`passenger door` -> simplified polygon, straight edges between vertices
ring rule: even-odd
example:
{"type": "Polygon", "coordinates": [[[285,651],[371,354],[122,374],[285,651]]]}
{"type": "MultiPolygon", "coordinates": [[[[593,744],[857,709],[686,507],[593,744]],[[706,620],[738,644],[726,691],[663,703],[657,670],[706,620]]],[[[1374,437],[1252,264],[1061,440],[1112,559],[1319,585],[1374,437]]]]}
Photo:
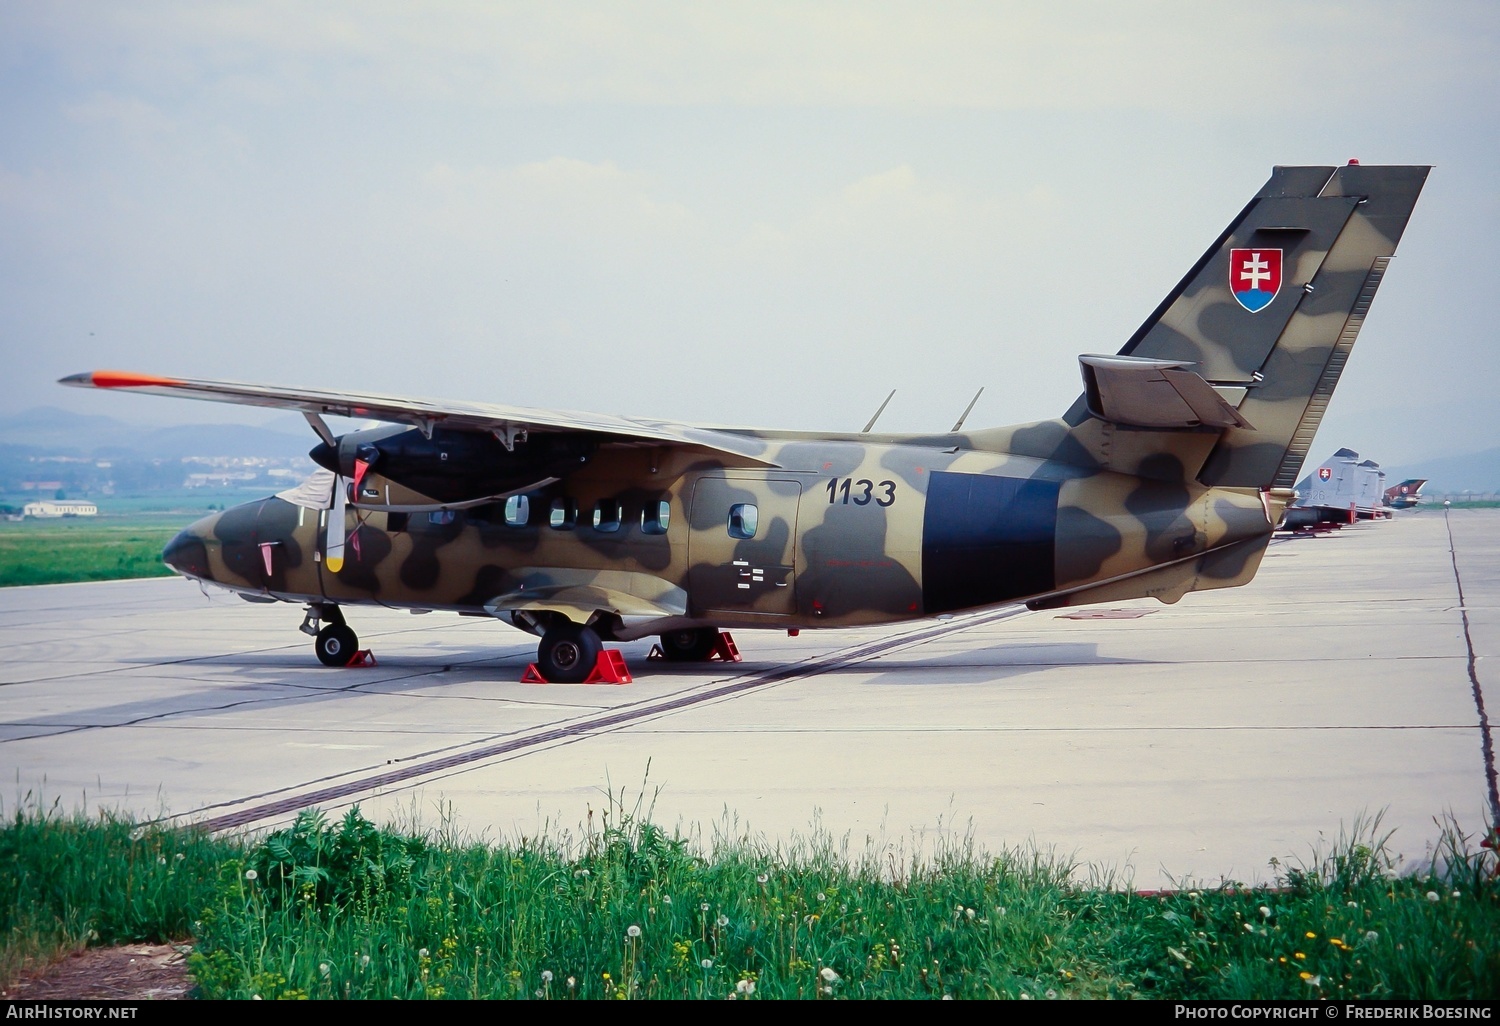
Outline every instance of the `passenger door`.
{"type": "Polygon", "coordinates": [[[709,618],[718,610],[742,617],[791,615],[797,611],[795,596],[797,523],[802,483],[792,477],[735,471],[703,476],[694,485],[689,522],[689,601],[693,614],[709,618]]]}

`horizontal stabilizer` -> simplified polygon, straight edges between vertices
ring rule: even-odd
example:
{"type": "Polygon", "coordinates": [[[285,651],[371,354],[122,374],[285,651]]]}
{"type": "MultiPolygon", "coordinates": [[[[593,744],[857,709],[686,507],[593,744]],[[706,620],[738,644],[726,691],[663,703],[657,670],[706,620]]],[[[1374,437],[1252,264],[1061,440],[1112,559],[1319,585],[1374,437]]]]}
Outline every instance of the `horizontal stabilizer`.
{"type": "Polygon", "coordinates": [[[1254,429],[1202,376],[1187,368],[1193,365],[1176,361],[1117,356],[1084,355],[1079,357],[1089,412],[1096,417],[1121,425],[1150,428],[1193,428],[1200,427],[1254,429]]]}

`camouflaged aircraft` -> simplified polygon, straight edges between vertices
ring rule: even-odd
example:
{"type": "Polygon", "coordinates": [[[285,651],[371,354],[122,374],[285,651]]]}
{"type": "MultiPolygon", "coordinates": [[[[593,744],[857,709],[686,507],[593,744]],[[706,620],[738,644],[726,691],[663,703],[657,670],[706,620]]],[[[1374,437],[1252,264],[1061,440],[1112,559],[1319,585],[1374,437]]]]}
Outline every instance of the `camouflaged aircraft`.
{"type": "Polygon", "coordinates": [[[306,604],[303,625],[324,664],[346,665],[358,647],[344,608],[374,605],[494,617],[540,637],[537,667],[551,681],[583,681],[607,642],[657,636],[670,660],[704,660],[727,628],[798,629],[886,623],[1014,602],[1040,609],[1149,597],[1171,604],[1187,592],[1243,585],[1254,575],[1429,170],[1426,166],[1361,166],[1280,167],[1118,353],[1079,356],[1084,392],[1061,418],[1024,425],[926,434],[815,433],[692,425],[637,418],[95,371],[64,378],[63,384],[299,410],[322,440],[309,454],[324,469],[300,487],[202,519],[171,540],[162,556],[178,573],[260,600],[306,604]],[[323,415],[368,419],[384,425],[334,436],[323,415]]]}

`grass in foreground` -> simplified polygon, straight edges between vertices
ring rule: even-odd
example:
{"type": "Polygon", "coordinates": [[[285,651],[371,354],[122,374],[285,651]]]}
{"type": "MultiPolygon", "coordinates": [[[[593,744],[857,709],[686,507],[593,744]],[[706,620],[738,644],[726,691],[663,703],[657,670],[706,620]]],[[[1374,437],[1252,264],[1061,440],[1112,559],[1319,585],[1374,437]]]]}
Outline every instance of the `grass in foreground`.
{"type": "Polygon", "coordinates": [[[712,855],[618,806],[581,839],[541,837],[494,846],[378,829],[352,811],[335,825],[313,812],[255,844],[138,827],[125,820],[20,815],[0,833],[0,900],[10,970],[29,951],[67,945],[197,937],[190,964],[202,996],[218,998],[941,998],[1151,997],[1156,998],[1492,998],[1500,993],[1500,899],[1491,854],[1451,830],[1442,857],[1416,876],[1398,874],[1371,825],[1309,865],[1287,868],[1275,889],[1216,888],[1149,897],[1078,884],[1078,866],[1031,850],[992,855],[961,847],[913,866],[875,853],[851,857],[825,838],[782,848],[748,839],[720,844],[712,855]]]}

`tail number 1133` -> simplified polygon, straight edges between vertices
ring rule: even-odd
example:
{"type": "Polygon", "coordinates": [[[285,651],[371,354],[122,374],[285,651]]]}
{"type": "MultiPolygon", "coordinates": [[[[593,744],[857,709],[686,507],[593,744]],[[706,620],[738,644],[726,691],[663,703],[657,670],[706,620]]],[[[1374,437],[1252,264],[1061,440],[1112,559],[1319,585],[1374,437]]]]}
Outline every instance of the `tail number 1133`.
{"type": "Polygon", "coordinates": [[[834,478],[829,480],[827,487],[830,504],[838,503],[843,504],[868,505],[873,501],[877,506],[890,507],[896,499],[896,483],[888,479],[877,483],[865,479],[834,478]]]}

